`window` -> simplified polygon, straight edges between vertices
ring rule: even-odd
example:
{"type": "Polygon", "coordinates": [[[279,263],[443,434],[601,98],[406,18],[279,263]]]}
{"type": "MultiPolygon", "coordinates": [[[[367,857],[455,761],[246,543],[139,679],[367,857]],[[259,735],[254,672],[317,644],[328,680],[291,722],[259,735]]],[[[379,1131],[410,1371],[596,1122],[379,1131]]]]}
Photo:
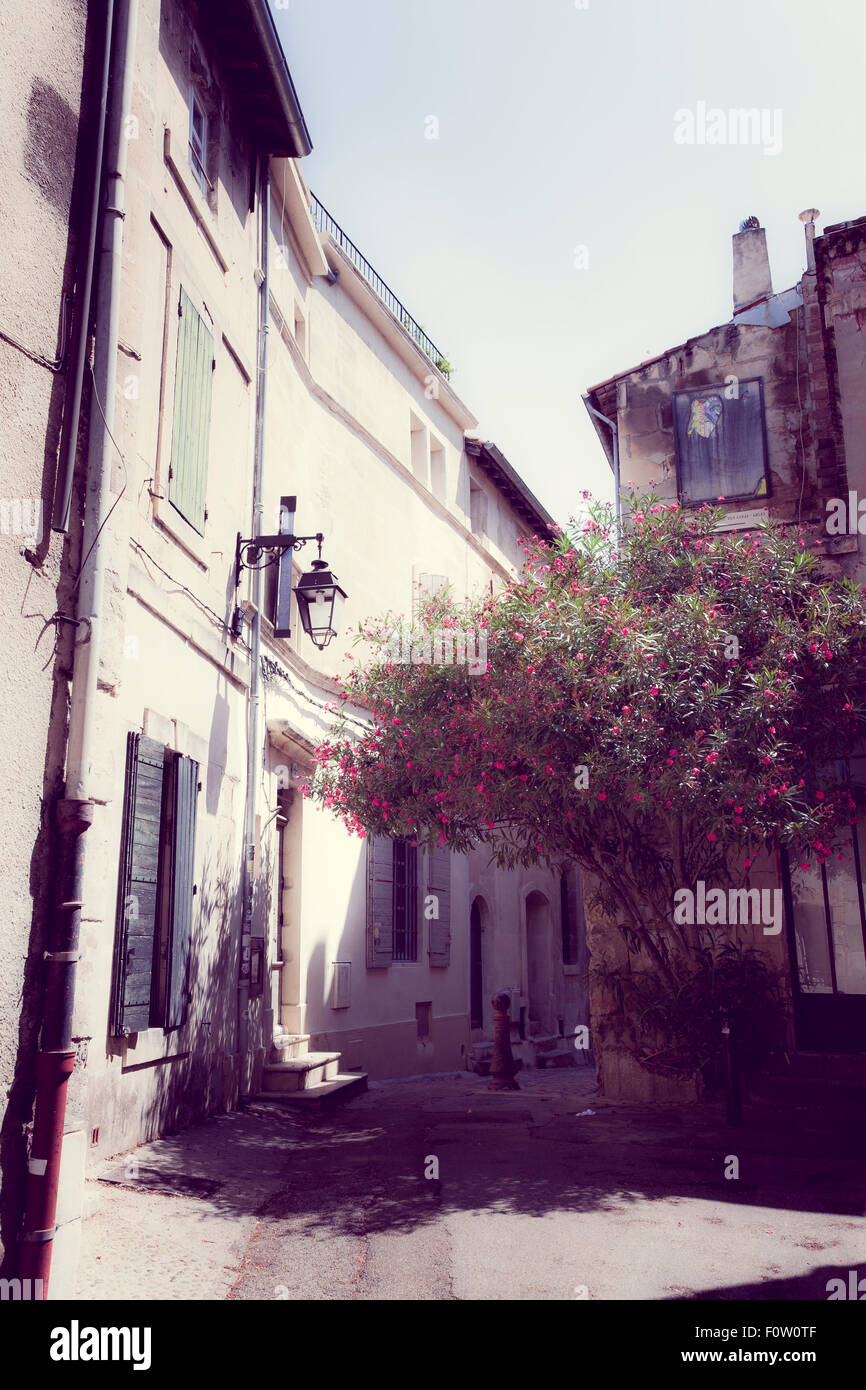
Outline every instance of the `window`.
{"type": "Polygon", "coordinates": [[[420,419],[410,412],[410,460],[413,473],[425,487],[429,486],[428,443],[427,429],[420,419]]]}
{"type": "Polygon", "coordinates": [[[488,497],[486,492],[476,480],[470,476],[470,528],[473,534],[477,536],[485,535],[487,530],[488,504],[488,497]]]}
{"type": "MultiPolygon", "coordinates": [[[[866,823],[861,815],[850,829],[850,838],[840,846],[845,856],[831,857],[824,863],[818,862],[806,869],[801,866],[788,866],[799,992],[806,995],[866,995],[866,897],[864,893],[864,872],[866,868],[866,823]]],[[[848,776],[855,787],[866,788],[866,755],[855,754],[848,761],[848,776]]]]}
{"type": "MultiPolygon", "coordinates": [[[[417,848],[408,841],[370,836],[367,841],[367,969],[385,969],[395,962],[419,962],[419,857],[417,848]]],[[[450,900],[450,854],[445,848],[435,848],[424,857],[427,875],[423,917],[429,928],[428,954],[430,968],[447,968],[450,963],[451,915],[450,900]]]]}
{"type": "Polygon", "coordinates": [[[575,964],[577,959],[576,924],[571,911],[568,876],[564,871],[560,877],[561,941],[563,965],[575,964]]]}
{"type": "Polygon", "coordinates": [[[208,198],[213,186],[207,174],[207,117],[195,90],[191,88],[190,92],[189,109],[190,122],[189,131],[189,162],[194,176],[203,194],[208,198]]]}
{"type": "Polygon", "coordinates": [[[418,1042],[428,1042],[430,1038],[432,1019],[432,1001],[417,1002],[415,1006],[417,1039],[418,1042]]]}
{"type": "Polygon", "coordinates": [[[121,1036],[146,1030],[150,1026],[177,1028],[186,1020],[189,998],[188,979],[194,887],[194,843],[199,764],[134,731],[128,737],[112,1005],[112,1034],[121,1036]]]}
{"type": "Polygon", "coordinates": [[[769,491],[762,386],[760,379],[740,380],[733,378],[729,383],[674,393],[673,402],[678,491],[687,505],[720,499],[730,501],[767,496],[769,491]]]}
{"type": "Polygon", "coordinates": [[[306,346],[306,321],[302,310],[295,304],[293,325],[294,329],[294,337],[302,356],[306,358],[307,353],[306,346]]]}
{"type": "Polygon", "coordinates": [[[418,961],[417,882],[417,847],[404,840],[393,841],[393,931],[394,935],[393,956],[394,961],[418,961]]]}
{"type": "Polygon", "coordinates": [[[213,337],[186,291],[181,287],[178,308],[179,318],[171,457],[169,475],[169,501],[196,531],[203,536],[206,517],[206,488],[213,371],[215,366],[213,337]]]}
{"type": "Polygon", "coordinates": [[[431,490],[436,498],[443,502],[447,501],[447,481],[444,445],[430,435],[430,460],[431,490]]]}

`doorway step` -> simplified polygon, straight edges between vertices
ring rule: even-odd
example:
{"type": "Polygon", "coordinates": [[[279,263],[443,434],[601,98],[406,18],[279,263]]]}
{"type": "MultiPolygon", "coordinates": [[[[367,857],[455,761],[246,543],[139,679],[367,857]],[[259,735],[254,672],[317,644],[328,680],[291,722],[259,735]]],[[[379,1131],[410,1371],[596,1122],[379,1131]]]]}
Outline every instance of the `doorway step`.
{"type": "Polygon", "coordinates": [[[275,1030],[270,1058],[263,1068],[262,1088],[258,1098],[314,1110],[345,1100],[367,1089],[367,1073],[341,1072],[339,1068],[341,1054],[335,1051],[313,1052],[308,1051],[309,1035],[291,1034],[281,1026],[275,1030]]]}

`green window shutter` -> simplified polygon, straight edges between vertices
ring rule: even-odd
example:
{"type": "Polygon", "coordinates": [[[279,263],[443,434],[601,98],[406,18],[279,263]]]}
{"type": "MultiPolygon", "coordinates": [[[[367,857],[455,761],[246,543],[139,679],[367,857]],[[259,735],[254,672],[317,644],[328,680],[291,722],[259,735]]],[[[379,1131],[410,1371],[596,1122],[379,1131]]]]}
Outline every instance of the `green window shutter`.
{"type": "Polygon", "coordinates": [[[451,855],[447,848],[433,847],[428,856],[428,899],[431,894],[435,897],[438,916],[429,918],[429,964],[431,968],[447,968],[450,964],[451,932],[451,855]]]}
{"type": "Polygon", "coordinates": [[[112,1029],[114,1035],[124,1035],[148,1029],[150,1020],[160,865],[164,756],[164,746],[136,732],[128,735],[125,791],[115,947],[112,1029]]]}
{"type": "Polygon", "coordinates": [[[367,951],[367,969],[386,968],[391,965],[393,957],[393,842],[388,838],[368,836],[367,845],[367,920],[366,929],[367,951]]]}
{"type": "Polygon", "coordinates": [[[204,534],[209,433],[214,359],[213,337],[184,289],[180,288],[179,319],[169,492],[169,501],[200,534],[204,534]]]}
{"type": "Polygon", "coordinates": [[[199,766],[197,762],[180,756],[176,761],[174,783],[175,806],[173,858],[171,880],[171,900],[168,924],[168,973],[164,1028],[180,1027],[186,1021],[189,999],[189,966],[192,929],[194,886],[194,859],[196,808],[199,766]]]}

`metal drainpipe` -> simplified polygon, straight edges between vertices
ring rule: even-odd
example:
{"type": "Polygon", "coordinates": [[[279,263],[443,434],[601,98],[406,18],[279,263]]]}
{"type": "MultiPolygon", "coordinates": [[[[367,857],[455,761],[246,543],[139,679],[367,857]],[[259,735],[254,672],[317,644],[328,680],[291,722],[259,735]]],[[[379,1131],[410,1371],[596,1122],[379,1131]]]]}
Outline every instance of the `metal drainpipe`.
{"type": "MultiPolygon", "coordinates": [[[[241,941],[238,996],[239,1102],[242,1106],[249,1098],[251,1086],[250,1031],[249,1007],[257,796],[260,761],[259,737],[260,732],[261,674],[260,661],[262,573],[258,568],[251,571],[252,600],[254,611],[252,626],[250,690],[247,731],[247,779],[245,809],[241,941]]],[[[258,359],[255,430],[252,523],[252,536],[263,535],[263,480],[269,304],[269,258],[270,180],[269,156],[262,155],[259,198],[260,218],[260,266],[262,278],[259,288],[258,359]]]]}
{"type": "Polygon", "coordinates": [[[87,250],[83,273],[79,284],[75,302],[74,353],[64,409],[52,522],[54,531],[66,532],[68,528],[77,446],[83,378],[86,361],[90,321],[90,309],[102,188],[102,167],[104,148],[115,0],[107,0],[104,30],[104,51],[99,87],[99,110],[97,132],[90,175],[92,192],[87,234],[87,250]]]}
{"type": "Polygon", "coordinates": [[[594,416],[610,427],[612,435],[615,499],[615,509],[617,536],[619,541],[621,531],[620,468],[618,438],[618,426],[614,420],[604,415],[591,405],[588,395],[584,394],[582,398],[587,410],[594,416]]]}
{"type": "Polygon", "coordinates": [[[106,537],[98,532],[108,507],[118,341],[125,179],[127,156],[126,119],[130,103],[138,0],[115,0],[111,67],[113,78],[106,142],[106,194],[99,265],[93,375],[105,415],[104,423],[95,402],[91,415],[81,555],[86,561],[79,586],[65,792],[57,808],[60,837],[51,951],[46,952],[46,982],[41,1041],[36,1068],[36,1095],[20,1265],[21,1277],[41,1279],[43,1299],[47,1294],[53,1243],[68,1081],[75,1059],[72,1032],[84,869],[84,834],[93,820],[92,761],[96,744],[95,720],[106,537]]]}

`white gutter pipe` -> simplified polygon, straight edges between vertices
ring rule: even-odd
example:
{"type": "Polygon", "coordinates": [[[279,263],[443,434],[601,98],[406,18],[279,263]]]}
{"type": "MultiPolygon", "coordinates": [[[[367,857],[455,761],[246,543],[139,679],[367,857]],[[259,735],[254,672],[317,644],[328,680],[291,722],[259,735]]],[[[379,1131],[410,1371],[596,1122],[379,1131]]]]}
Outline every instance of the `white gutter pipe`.
{"type": "Polygon", "coordinates": [[[604,415],[591,405],[588,394],[583,394],[582,399],[589,413],[607,425],[612,432],[613,466],[614,476],[616,525],[618,542],[621,535],[620,463],[619,459],[618,428],[616,421],[604,415]]]}
{"type": "MultiPolygon", "coordinates": [[[[258,782],[261,763],[260,735],[261,671],[260,651],[261,641],[262,571],[255,566],[251,572],[251,600],[254,610],[251,634],[251,665],[247,733],[247,778],[245,802],[241,940],[238,994],[239,1100],[243,1105],[249,1098],[251,1085],[250,1026],[250,986],[258,782]]],[[[252,537],[264,534],[263,471],[264,459],[269,309],[270,162],[268,154],[262,154],[259,199],[261,237],[256,402],[252,520],[252,537]]]]}

